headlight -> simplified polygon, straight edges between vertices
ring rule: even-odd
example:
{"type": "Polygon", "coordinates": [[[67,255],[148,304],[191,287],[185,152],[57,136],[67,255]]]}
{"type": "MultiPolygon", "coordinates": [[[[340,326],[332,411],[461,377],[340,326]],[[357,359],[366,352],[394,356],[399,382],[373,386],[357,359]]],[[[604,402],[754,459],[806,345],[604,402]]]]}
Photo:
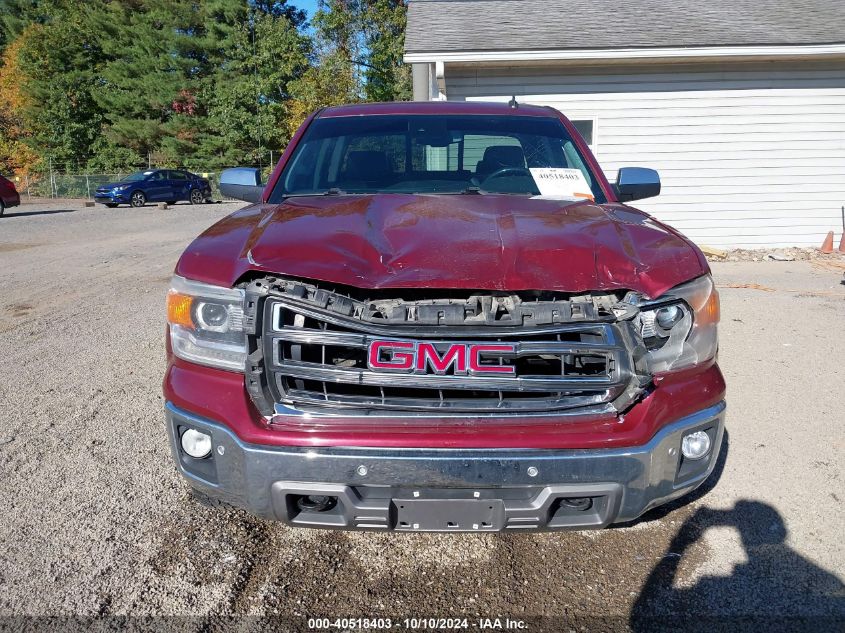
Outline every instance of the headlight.
{"type": "Polygon", "coordinates": [[[176,356],[188,361],[235,371],[244,371],[247,353],[246,336],[243,326],[244,291],[205,284],[174,276],[167,298],[167,311],[172,351],[176,356]]]}
{"type": "Polygon", "coordinates": [[[113,191],[118,192],[126,190],[128,187],[129,189],[129,185],[121,185],[113,188],[113,191]]]}
{"type": "Polygon", "coordinates": [[[643,340],[648,350],[647,359],[649,370],[653,373],[682,369],[709,360],[715,356],[718,348],[717,328],[720,316],[719,297],[711,278],[707,275],[674,288],[658,299],[640,306],[639,324],[643,340]]]}

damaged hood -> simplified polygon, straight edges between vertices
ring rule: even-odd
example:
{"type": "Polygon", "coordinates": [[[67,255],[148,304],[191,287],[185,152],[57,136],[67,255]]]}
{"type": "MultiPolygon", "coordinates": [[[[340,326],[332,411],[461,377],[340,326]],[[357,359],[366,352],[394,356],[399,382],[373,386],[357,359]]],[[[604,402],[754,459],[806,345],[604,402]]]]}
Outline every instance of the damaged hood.
{"type": "Polygon", "coordinates": [[[292,198],[279,205],[263,204],[245,208],[212,226],[188,248],[177,266],[177,275],[231,287],[246,271],[255,270],[370,289],[389,288],[454,288],[497,291],[552,290],[571,292],[630,289],[654,298],[674,286],[708,272],[707,264],[699,250],[674,230],[633,209],[619,204],[601,205],[585,201],[567,201],[504,195],[435,195],[381,194],[292,198]]]}

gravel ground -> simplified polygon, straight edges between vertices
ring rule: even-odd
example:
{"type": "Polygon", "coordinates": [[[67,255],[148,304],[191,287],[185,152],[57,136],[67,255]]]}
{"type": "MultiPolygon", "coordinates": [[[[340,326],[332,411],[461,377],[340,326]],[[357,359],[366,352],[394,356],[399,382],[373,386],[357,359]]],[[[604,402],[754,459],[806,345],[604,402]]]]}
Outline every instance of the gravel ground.
{"type": "MultiPolygon", "coordinates": [[[[285,616],[283,629],[305,629],[307,616],[355,617],[456,616],[478,617],[549,618],[529,622],[556,630],[562,620],[591,629],[650,629],[650,616],[670,616],[664,623],[706,623],[708,630],[737,625],[739,617],[759,618],[798,630],[845,623],[843,488],[845,286],[840,283],[844,258],[815,262],[728,262],[712,264],[723,298],[721,363],[729,384],[728,445],[717,475],[693,501],[653,512],[635,524],[598,532],[504,535],[411,535],[294,530],[232,510],[211,510],[195,504],[172,466],[164,429],[160,388],[164,365],[164,295],[175,260],[192,237],[238,205],[179,205],[171,209],[83,209],[78,202],[22,205],[0,220],[0,508],[0,616],[225,615],[285,616]]],[[[209,623],[188,619],[180,623],[198,631],[209,623]]]]}

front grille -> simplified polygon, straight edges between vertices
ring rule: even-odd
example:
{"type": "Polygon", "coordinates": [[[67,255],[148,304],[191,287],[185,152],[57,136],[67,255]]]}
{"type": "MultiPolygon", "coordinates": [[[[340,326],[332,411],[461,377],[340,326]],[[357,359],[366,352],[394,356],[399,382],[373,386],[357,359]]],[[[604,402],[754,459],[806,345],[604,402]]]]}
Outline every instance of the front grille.
{"type": "Polygon", "coordinates": [[[538,326],[414,326],[365,322],[350,315],[314,306],[291,296],[270,296],[264,302],[262,335],[259,342],[270,399],[285,409],[328,414],[377,414],[381,412],[436,412],[440,414],[509,413],[544,412],[607,405],[621,396],[633,380],[631,358],[618,323],[567,323],[538,326]],[[514,368],[508,375],[457,373],[453,365],[441,373],[399,373],[372,370],[368,365],[368,348],[374,340],[429,342],[441,353],[452,343],[513,343],[513,352],[486,354],[482,363],[514,368]]]}

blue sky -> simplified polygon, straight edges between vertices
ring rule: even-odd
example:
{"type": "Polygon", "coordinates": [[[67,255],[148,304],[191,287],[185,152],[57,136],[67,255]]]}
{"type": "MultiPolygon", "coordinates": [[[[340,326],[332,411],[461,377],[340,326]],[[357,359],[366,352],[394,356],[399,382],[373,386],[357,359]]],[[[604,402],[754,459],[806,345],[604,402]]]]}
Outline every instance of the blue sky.
{"type": "Polygon", "coordinates": [[[306,11],[308,15],[309,20],[312,18],[317,8],[318,0],[293,0],[288,3],[306,11]]]}

